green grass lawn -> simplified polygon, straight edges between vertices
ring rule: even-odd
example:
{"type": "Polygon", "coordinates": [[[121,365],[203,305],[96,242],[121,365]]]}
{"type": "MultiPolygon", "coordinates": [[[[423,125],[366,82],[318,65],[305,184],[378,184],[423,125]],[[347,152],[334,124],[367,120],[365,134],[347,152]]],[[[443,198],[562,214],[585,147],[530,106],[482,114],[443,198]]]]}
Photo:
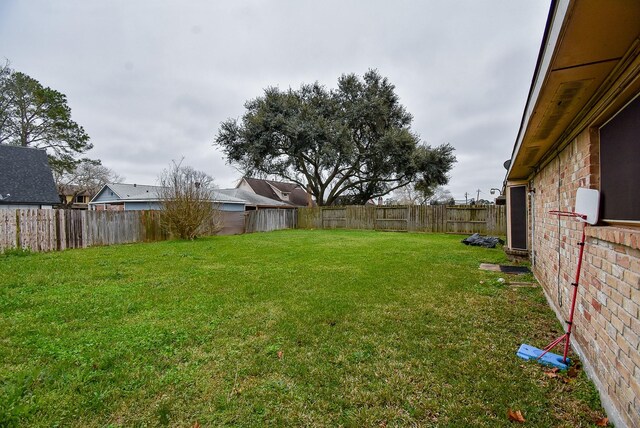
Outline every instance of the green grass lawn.
{"type": "Polygon", "coordinates": [[[514,354],[522,341],[541,347],[562,331],[539,288],[511,288],[497,282],[501,274],[477,270],[480,262],[506,262],[502,250],[462,246],[459,236],[345,231],[284,231],[269,233],[74,250],[57,253],[0,256],[0,426],[195,426],[354,426],[511,426],[507,410],[520,410],[530,426],[591,426],[602,413],[596,391],[585,375],[550,377],[541,366],[518,359],[514,354]]]}

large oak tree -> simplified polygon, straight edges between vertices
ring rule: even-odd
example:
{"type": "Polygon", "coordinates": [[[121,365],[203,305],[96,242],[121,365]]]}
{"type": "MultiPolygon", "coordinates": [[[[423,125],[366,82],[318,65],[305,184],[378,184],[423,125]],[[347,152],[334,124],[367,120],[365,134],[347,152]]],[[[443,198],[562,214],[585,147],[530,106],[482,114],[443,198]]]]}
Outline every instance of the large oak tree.
{"type": "Polygon", "coordinates": [[[320,206],[341,203],[363,204],[370,200],[407,185],[428,186],[445,185],[448,181],[447,174],[455,162],[452,145],[444,144],[434,148],[421,143],[418,136],[410,128],[412,117],[400,103],[393,84],[374,70],[370,70],[361,78],[354,74],[344,75],[339,78],[337,88],[329,90],[317,83],[303,85],[297,90],[282,91],[277,88],[267,88],[262,96],[245,103],[246,111],[241,120],[229,119],[222,123],[215,141],[227,156],[228,162],[237,166],[247,175],[271,175],[297,183],[310,191],[320,206]]]}

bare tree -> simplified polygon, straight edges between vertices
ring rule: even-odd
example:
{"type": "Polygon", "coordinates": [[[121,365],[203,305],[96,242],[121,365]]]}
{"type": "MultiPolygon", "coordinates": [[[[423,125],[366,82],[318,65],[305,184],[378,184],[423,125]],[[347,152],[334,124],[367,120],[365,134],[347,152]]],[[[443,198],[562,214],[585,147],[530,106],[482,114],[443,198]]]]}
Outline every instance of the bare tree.
{"type": "Polygon", "coordinates": [[[450,191],[440,186],[434,189],[434,193],[429,202],[432,205],[454,205],[455,203],[454,199],[450,191]]]}
{"type": "Polygon", "coordinates": [[[92,195],[96,194],[105,183],[115,183],[124,181],[124,178],[112,170],[103,165],[98,161],[88,160],[84,160],[72,170],[64,172],[54,171],[54,176],[58,190],[60,195],[71,196],[71,198],[62,201],[63,205],[68,206],[72,205],[76,196],[86,192],[92,195]]]}
{"type": "Polygon", "coordinates": [[[401,205],[426,205],[433,194],[424,195],[426,194],[423,191],[415,188],[413,184],[406,185],[408,186],[397,189],[393,192],[393,199],[394,204],[401,205]]]}
{"type": "Polygon", "coordinates": [[[161,188],[159,194],[163,211],[163,223],[170,233],[183,239],[193,239],[204,234],[213,234],[222,229],[223,224],[221,212],[214,200],[214,188],[213,179],[205,173],[188,166],[182,166],[182,161],[178,162],[173,161],[169,169],[165,169],[159,179],[161,188]]]}

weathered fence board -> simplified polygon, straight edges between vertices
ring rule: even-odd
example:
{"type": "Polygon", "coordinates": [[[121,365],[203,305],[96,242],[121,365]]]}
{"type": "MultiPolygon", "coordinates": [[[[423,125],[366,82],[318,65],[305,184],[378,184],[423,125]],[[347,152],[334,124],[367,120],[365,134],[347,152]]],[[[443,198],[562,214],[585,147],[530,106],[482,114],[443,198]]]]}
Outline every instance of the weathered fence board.
{"type": "MultiPolygon", "coordinates": [[[[258,210],[245,213],[223,213],[224,228],[219,234],[262,232],[284,229],[350,229],[455,233],[468,234],[477,232],[483,234],[506,235],[506,211],[504,206],[348,206],[344,207],[326,207],[258,210]]],[[[89,211],[67,210],[13,210],[1,209],[0,214],[0,252],[14,248],[29,249],[36,252],[62,250],[70,248],[84,248],[92,246],[164,240],[170,238],[162,224],[162,211],[89,211]]],[[[210,227],[209,235],[215,233],[210,227]]]]}
{"type": "Polygon", "coordinates": [[[322,223],[322,228],[324,229],[347,228],[347,211],[346,207],[336,207],[334,208],[326,208],[321,211],[322,223]]]}
{"type": "Polygon", "coordinates": [[[261,232],[265,232],[284,229],[292,229],[297,228],[297,210],[293,209],[261,209],[263,210],[247,211],[245,219],[245,233],[261,232]]]}
{"type": "Polygon", "coordinates": [[[483,234],[506,235],[506,212],[504,206],[439,206],[361,206],[298,208],[298,228],[305,229],[335,229],[339,228],[350,229],[362,229],[392,231],[406,231],[468,234],[477,232],[483,234]]]}
{"type": "Polygon", "coordinates": [[[409,229],[408,225],[409,217],[411,211],[410,207],[382,206],[375,208],[374,221],[374,227],[376,230],[391,231],[408,231],[409,229]]]}
{"type": "Polygon", "coordinates": [[[28,249],[35,252],[42,252],[103,245],[166,240],[170,236],[162,225],[162,211],[90,211],[70,210],[0,209],[0,252],[15,248],[28,249]]]}
{"type": "MultiPolygon", "coordinates": [[[[369,230],[425,232],[469,234],[478,232],[483,234],[500,235],[506,235],[506,211],[504,206],[439,206],[361,206],[297,208],[297,228],[304,229],[365,229],[369,230]]],[[[277,228],[292,228],[291,222],[279,227],[267,224],[278,221],[269,217],[278,215],[276,210],[261,210],[260,227],[253,224],[259,220],[251,218],[247,223],[246,232],[273,230],[277,228]]]]}
{"type": "Polygon", "coordinates": [[[363,230],[372,229],[374,226],[375,207],[367,206],[347,206],[345,211],[346,217],[346,229],[361,229],[363,230]]]}
{"type": "Polygon", "coordinates": [[[298,218],[297,220],[298,228],[303,229],[322,229],[322,210],[315,208],[302,207],[297,209],[298,218]]]}

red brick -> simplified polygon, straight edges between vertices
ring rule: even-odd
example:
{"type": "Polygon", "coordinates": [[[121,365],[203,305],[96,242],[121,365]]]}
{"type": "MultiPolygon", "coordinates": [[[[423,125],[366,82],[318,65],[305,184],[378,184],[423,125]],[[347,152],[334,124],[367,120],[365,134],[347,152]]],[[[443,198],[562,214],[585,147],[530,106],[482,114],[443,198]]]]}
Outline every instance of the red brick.
{"type": "Polygon", "coordinates": [[[616,288],[617,288],[618,281],[617,277],[616,279],[613,275],[607,275],[606,284],[611,287],[616,288]]]}
{"type": "Polygon", "coordinates": [[[640,352],[637,351],[639,350],[632,350],[629,354],[629,358],[631,359],[633,365],[635,366],[634,373],[640,383],[640,352]]]}
{"type": "Polygon", "coordinates": [[[617,316],[612,316],[610,322],[616,330],[620,333],[622,333],[623,332],[624,324],[617,316]]]}
{"type": "Polygon", "coordinates": [[[619,292],[612,288],[608,288],[609,294],[610,299],[618,306],[622,306],[624,299],[624,297],[619,292]]]}
{"type": "Polygon", "coordinates": [[[640,397],[640,382],[638,382],[635,378],[631,378],[629,383],[630,385],[630,387],[636,397],[640,397]]]}
{"type": "Polygon", "coordinates": [[[617,288],[618,292],[624,297],[628,299],[629,298],[631,298],[631,291],[632,293],[631,287],[627,284],[623,282],[619,282],[617,288]]]}
{"type": "Polygon", "coordinates": [[[626,311],[622,310],[621,311],[617,311],[617,316],[622,322],[625,326],[630,327],[631,325],[631,318],[629,314],[626,311]]]}
{"type": "Polygon", "coordinates": [[[624,282],[635,289],[640,289],[640,275],[636,273],[629,270],[626,270],[623,277],[624,282]]]}
{"type": "Polygon", "coordinates": [[[640,339],[638,335],[640,332],[633,330],[629,327],[625,326],[622,332],[622,333],[629,345],[632,350],[638,350],[638,347],[640,343],[640,339]]]}
{"type": "MultiPolygon", "coordinates": [[[[585,352],[586,357],[626,423],[631,426],[638,426],[640,407],[640,295],[640,230],[633,231],[624,227],[600,226],[587,226],[588,239],[580,284],[575,340],[585,352]]],[[[575,204],[575,193],[578,186],[599,187],[599,158],[598,129],[581,132],[560,155],[534,177],[538,191],[536,201],[535,220],[537,224],[535,237],[537,254],[536,275],[551,299],[555,301],[558,287],[556,278],[560,277],[563,300],[562,316],[566,318],[572,289],[569,285],[574,279],[578,250],[576,243],[580,236],[581,228],[579,224],[564,218],[560,220],[561,232],[558,236],[558,220],[547,215],[547,211],[555,209],[572,209],[575,204]],[[566,245],[561,246],[558,259],[559,240],[566,245]]]]}
{"type": "Polygon", "coordinates": [[[618,344],[615,342],[618,338],[616,337],[623,333],[618,331],[609,321],[606,325],[605,329],[607,333],[607,334],[612,340],[609,345],[616,355],[617,355],[618,344]]]}
{"type": "Polygon", "coordinates": [[[624,310],[626,310],[632,318],[638,318],[638,304],[634,302],[630,299],[624,299],[622,307],[623,306],[624,310]]]}
{"type": "Polygon", "coordinates": [[[618,254],[616,260],[617,265],[621,267],[622,268],[628,269],[630,266],[630,260],[628,256],[624,255],[618,254]]]}
{"type": "MultiPolygon", "coordinates": [[[[630,344],[629,343],[625,338],[622,333],[622,330],[618,330],[619,333],[621,333],[616,336],[616,344],[618,345],[620,353],[618,354],[618,358],[623,358],[622,354],[624,354],[624,357],[628,360],[628,356],[631,350],[630,344]]],[[[628,364],[627,363],[629,369],[630,366],[632,365],[628,364]]]]}
{"type": "Polygon", "coordinates": [[[631,373],[627,367],[619,360],[621,359],[616,359],[615,367],[618,372],[620,376],[620,383],[619,385],[623,386],[623,382],[628,385],[628,383],[631,378],[631,373]]]}

